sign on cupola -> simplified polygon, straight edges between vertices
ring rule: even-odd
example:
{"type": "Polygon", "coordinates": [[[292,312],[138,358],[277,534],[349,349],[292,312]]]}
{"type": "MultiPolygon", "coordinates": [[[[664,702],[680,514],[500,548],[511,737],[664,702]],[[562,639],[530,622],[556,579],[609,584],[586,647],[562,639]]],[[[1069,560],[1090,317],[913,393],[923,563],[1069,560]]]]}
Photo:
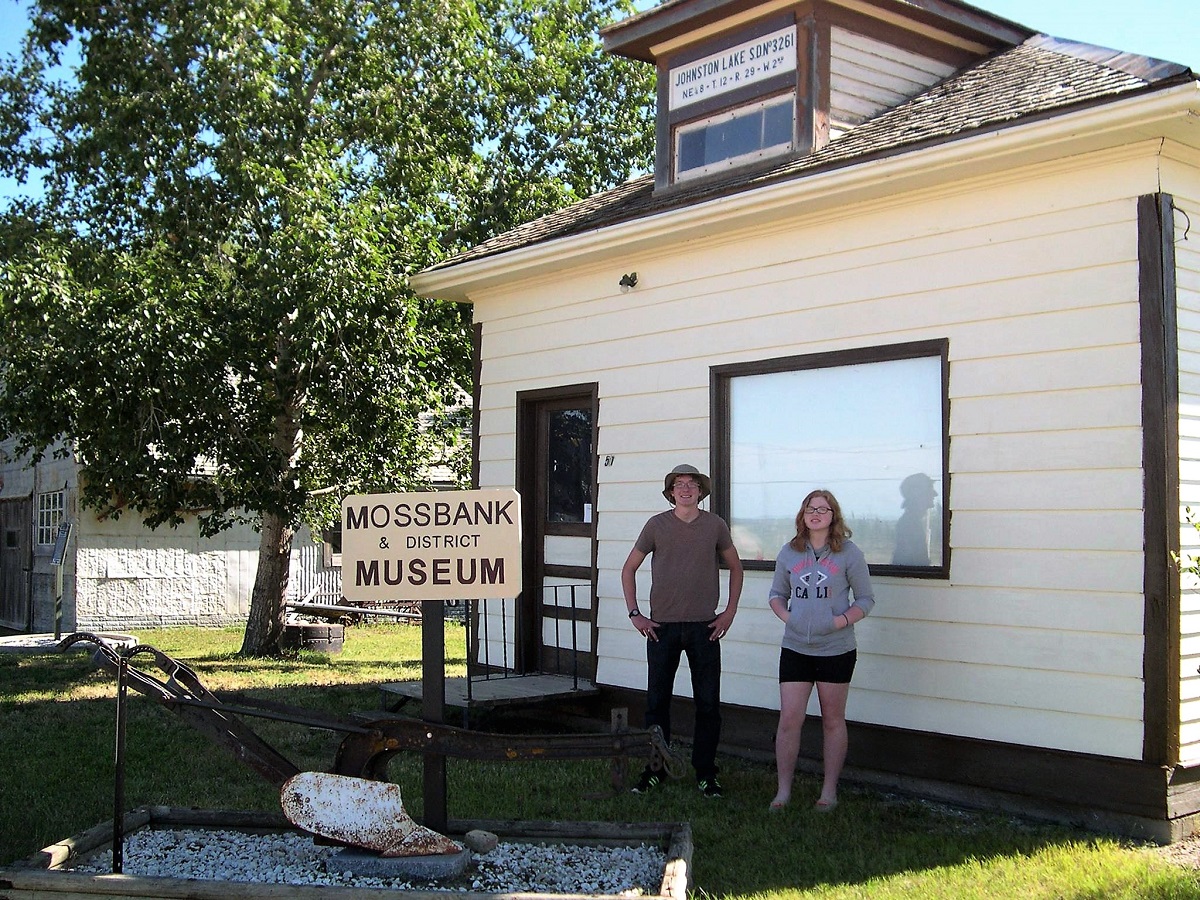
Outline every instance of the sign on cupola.
{"type": "Polygon", "coordinates": [[[794,24],[701,58],[671,68],[669,72],[670,108],[676,110],[691,103],[713,98],[796,69],[797,65],[796,43],[797,32],[794,24]]]}

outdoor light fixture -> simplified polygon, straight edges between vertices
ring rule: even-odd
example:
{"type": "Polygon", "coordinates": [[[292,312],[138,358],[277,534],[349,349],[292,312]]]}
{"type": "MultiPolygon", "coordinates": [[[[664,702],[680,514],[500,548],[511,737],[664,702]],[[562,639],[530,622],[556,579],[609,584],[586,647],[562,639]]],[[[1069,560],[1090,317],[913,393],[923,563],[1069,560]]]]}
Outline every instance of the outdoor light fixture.
{"type": "Polygon", "coordinates": [[[619,286],[622,292],[626,292],[637,285],[638,281],[638,276],[636,272],[634,272],[623,275],[619,282],[619,286]]]}

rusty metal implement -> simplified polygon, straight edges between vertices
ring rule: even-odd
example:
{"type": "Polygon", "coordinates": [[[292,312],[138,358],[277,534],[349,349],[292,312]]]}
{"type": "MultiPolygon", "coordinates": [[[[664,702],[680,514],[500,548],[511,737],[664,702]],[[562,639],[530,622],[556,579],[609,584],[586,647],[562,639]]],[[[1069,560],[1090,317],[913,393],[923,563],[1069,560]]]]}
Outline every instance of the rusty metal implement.
{"type": "Polygon", "coordinates": [[[491,734],[395,715],[379,716],[360,714],[349,720],[330,717],[304,709],[232,693],[223,699],[206,689],[197,674],[185,664],[146,644],[121,649],[88,632],[75,632],[59,642],[60,651],[80,642],[95,644],[94,662],[116,676],[124,661],[129,686],[143,695],[153,698],[279,788],[302,771],[239,720],[239,715],[265,718],[346,734],[337,750],[331,773],[386,782],[388,761],[398,753],[408,751],[459,758],[500,761],[590,759],[612,758],[613,789],[621,790],[625,759],[642,756],[652,767],[678,779],[684,773],[683,761],[672,752],[658,727],[642,730],[614,726],[613,732],[600,734],[530,735],[491,734]],[[163,677],[135,668],[134,660],[150,658],[163,677]]]}

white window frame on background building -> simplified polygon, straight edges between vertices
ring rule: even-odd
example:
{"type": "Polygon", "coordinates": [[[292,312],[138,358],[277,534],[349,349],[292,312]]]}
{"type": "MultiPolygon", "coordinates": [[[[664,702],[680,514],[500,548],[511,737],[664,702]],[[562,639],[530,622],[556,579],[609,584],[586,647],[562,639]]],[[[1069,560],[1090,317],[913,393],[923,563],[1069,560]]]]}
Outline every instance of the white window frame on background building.
{"type": "Polygon", "coordinates": [[[38,493],[36,531],[36,542],[38,546],[49,546],[55,543],[58,527],[65,517],[65,490],[59,490],[38,493]]]}
{"type": "Polygon", "coordinates": [[[948,341],[938,340],[796,356],[711,368],[714,510],[727,519],[747,569],[771,570],[780,547],[795,534],[795,513],[809,491],[824,487],[834,494],[874,573],[930,578],[949,577],[948,462],[949,458],[948,341]]]}

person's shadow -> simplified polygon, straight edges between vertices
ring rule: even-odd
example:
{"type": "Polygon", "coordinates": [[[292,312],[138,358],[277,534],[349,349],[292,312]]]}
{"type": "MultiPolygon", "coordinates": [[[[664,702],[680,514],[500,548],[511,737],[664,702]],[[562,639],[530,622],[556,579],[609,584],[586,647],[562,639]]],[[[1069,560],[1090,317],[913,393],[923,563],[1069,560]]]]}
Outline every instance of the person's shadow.
{"type": "Polygon", "coordinates": [[[935,504],[937,493],[933,480],[925,473],[915,473],[906,477],[900,484],[903,511],[896,524],[895,546],[892,563],[898,565],[930,566],[931,562],[930,546],[931,542],[930,514],[935,504]]]}

